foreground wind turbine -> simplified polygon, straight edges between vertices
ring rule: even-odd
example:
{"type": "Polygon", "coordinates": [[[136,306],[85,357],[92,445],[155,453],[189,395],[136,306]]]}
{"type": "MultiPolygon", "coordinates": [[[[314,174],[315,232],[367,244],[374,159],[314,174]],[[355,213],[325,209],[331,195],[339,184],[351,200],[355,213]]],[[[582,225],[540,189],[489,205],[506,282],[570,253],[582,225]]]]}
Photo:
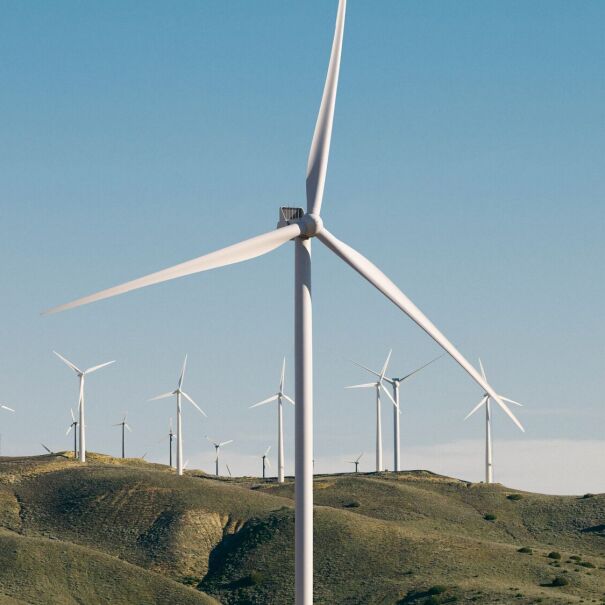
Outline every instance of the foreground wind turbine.
{"type": "MultiPolygon", "coordinates": [[[[496,400],[491,394],[486,392],[479,402],[464,419],[466,420],[484,405],[486,413],[486,427],[485,472],[485,481],[488,485],[493,482],[493,459],[492,442],[491,419],[491,400],[494,399],[503,410],[512,418],[515,423],[522,431],[524,430],[520,423],[508,408],[500,401],[503,400],[515,405],[522,407],[522,404],[508,398],[501,396],[496,400]]],[[[479,363],[484,380],[487,381],[483,365],[479,358],[479,363]]]]}
{"type": "Polygon", "coordinates": [[[215,461],[215,473],[218,478],[219,474],[219,462],[220,448],[224,446],[233,442],[233,440],[230,440],[222,442],[215,442],[211,440],[207,435],[206,438],[214,447],[216,456],[215,461]]]}
{"type": "Polygon", "coordinates": [[[126,428],[129,432],[133,432],[131,428],[127,422],[127,413],[123,417],[122,421],[113,425],[114,427],[119,426],[121,427],[121,431],[122,459],[126,458],[125,457],[125,430],[126,428]]]}
{"type": "Polygon", "coordinates": [[[266,450],[262,456],[262,476],[264,480],[266,477],[266,468],[270,468],[271,466],[270,461],[268,457],[268,454],[271,449],[270,445],[266,450]]]}
{"type": "Polygon", "coordinates": [[[363,455],[363,453],[361,453],[355,460],[351,461],[347,461],[347,462],[355,465],[355,473],[358,473],[358,470],[359,462],[363,455]]]}
{"type": "Polygon", "coordinates": [[[87,369],[82,371],[71,362],[55,351],[53,351],[55,355],[61,359],[64,363],[74,371],[79,378],[79,397],[78,401],[79,417],[79,458],[80,462],[86,462],[85,413],[84,382],[85,376],[111,364],[115,363],[115,360],[104,363],[87,369]]]}
{"type": "Polygon", "coordinates": [[[349,386],[344,388],[350,389],[357,388],[374,388],[376,393],[376,472],[381,472],[383,468],[382,437],[381,408],[380,390],[382,389],[395,405],[395,402],[390,394],[385,388],[383,383],[384,375],[388,366],[391,354],[390,350],[384,364],[378,380],[374,382],[349,386]]]}
{"type": "Polygon", "coordinates": [[[74,415],[73,411],[74,410],[70,408],[71,419],[72,421],[68,427],[66,433],[66,437],[73,429],[74,443],[74,461],[77,456],[77,431],[78,421],[74,415]]]}
{"type": "Polygon", "coordinates": [[[277,400],[278,424],[278,483],[284,483],[284,443],[283,420],[283,398],[293,405],[296,403],[291,398],[284,393],[285,369],[285,359],[284,357],[282,365],[280,381],[278,392],[272,396],[249,407],[254,408],[277,400]]]}
{"type": "MultiPolygon", "coordinates": [[[[399,378],[395,377],[390,378],[384,375],[370,369],[363,365],[353,361],[354,364],[364,369],[392,385],[393,393],[391,400],[394,404],[393,409],[393,422],[394,428],[393,432],[394,440],[394,465],[393,470],[397,473],[400,469],[400,416],[401,412],[400,405],[400,384],[445,355],[444,353],[404,376],[399,378]]],[[[388,365],[389,357],[385,365],[385,372],[388,365]]]]}
{"type": "MultiPolygon", "coordinates": [[[[297,403],[295,418],[295,599],[296,605],[311,605],[313,597],[313,374],[312,337],[311,254],[311,239],[316,238],[361,275],[413,320],[447,352],[473,379],[486,392],[502,405],[502,400],[478,372],[454,346],[390,279],[372,263],[325,228],[320,216],[328,163],[342,46],[346,7],[346,0],[339,0],[335,30],[327,76],[309,155],[306,174],[307,211],[300,208],[281,208],[277,229],[200,257],[51,309],[47,313],[61,311],[176,278],[249,260],[272,251],[290,241],[294,241],[295,255],[294,288],[295,300],[294,322],[295,338],[295,399],[297,403]]],[[[371,211],[371,205],[367,204],[366,211],[371,211]]]]}
{"type": "MultiPolygon", "coordinates": [[[[183,451],[182,424],[181,396],[191,403],[202,415],[206,417],[205,413],[194,401],[189,395],[182,390],[187,360],[186,354],[178,382],[177,388],[173,391],[151,398],[149,401],[153,401],[172,397],[176,395],[177,429],[177,474],[182,475],[185,468],[182,461],[183,451]]],[[[172,434],[172,425],[171,427],[171,436],[172,434]]]]}

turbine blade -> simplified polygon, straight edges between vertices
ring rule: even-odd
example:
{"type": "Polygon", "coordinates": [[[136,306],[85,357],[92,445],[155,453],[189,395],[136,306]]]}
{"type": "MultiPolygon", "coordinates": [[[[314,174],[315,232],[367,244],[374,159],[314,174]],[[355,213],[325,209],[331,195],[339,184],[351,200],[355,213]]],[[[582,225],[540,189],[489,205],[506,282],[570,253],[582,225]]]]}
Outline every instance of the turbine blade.
{"type": "Polygon", "coordinates": [[[53,453],[45,444],[41,443],[42,447],[50,454],[54,454],[53,453]]]}
{"type": "Polygon", "coordinates": [[[227,441],[221,442],[217,445],[220,447],[222,447],[233,442],[235,440],[229,440],[227,441]]]}
{"type": "Polygon", "coordinates": [[[488,383],[456,348],[421,311],[385,274],[366,258],[345,243],[339,240],[325,228],[316,235],[323,243],[379,290],[425,331],[430,336],[471,376],[476,383],[498,403],[502,404],[500,397],[488,383]]]}
{"type": "Polygon", "coordinates": [[[356,458],[356,462],[360,462],[358,461],[363,457],[364,453],[361,453],[357,459],[356,458]]]}
{"type": "Polygon", "coordinates": [[[82,372],[79,368],[60,354],[57,352],[53,350],[53,353],[59,358],[67,365],[78,374],[81,374],[82,372]]]}
{"type": "Polygon", "coordinates": [[[137,289],[192,274],[229,265],[251,259],[267,253],[273,250],[299,235],[301,231],[299,224],[292,224],[249,239],[197,258],[128,282],[78,299],[68,303],[57,306],[44,312],[43,315],[51,314],[119,295],[137,289]]]}
{"type": "Polygon", "coordinates": [[[430,361],[418,368],[414,370],[400,379],[399,382],[402,382],[419,372],[439,359],[445,356],[445,352],[430,361]]]}
{"type": "Polygon", "coordinates": [[[1,408],[14,413],[15,411],[14,409],[8,406],[4,405],[0,405],[0,409],[1,408]]]}
{"type": "Polygon", "coordinates": [[[506,413],[522,432],[525,432],[524,428],[520,422],[504,402],[496,400],[496,401],[502,410],[506,413]]]}
{"type": "Polygon", "coordinates": [[[187,355],[186,353],[184,360],[181,373],[179,379],[178,384],[178,388],[180,389],[183,383],[185,373],[186,369],[187,359],[187,355]]]}
{"type": "Polygon", "coordinates": [[[327,75],[322,98],[308,159],[306,182],[307,212],[319,215],[321,208],[329,155],[335,104],[337,92],[346,7],[346,0],[340,0],[337,14],[335,30],[327,75]]]}
{"type": "Polygon", "coordinates": [[[280,378],[280,381],[279,392],[283,394],[285,375],[285,366],[286,360],[284,356],[283,360],[280,378]]]}
{"type": "Polygon", "coordinates": [[[481,373],[484,379],[485,380],[487,381],[486,375],[482,362],[480,358],[478,358],[481,373]]]}
{"type": "Polygon", "coordinates": [[[465,420],[467,419],[475,413],[481,406],[485,404],[488,398],[487,395],[484,395],[479,402],[464,419],[465,420]]]}
{"type": "Polygon", "coordinates": [[[381,371],[380,378],[381,383],[386,373],[392,352],[392,349],[390,349],[384,364],[381,371]]]}
{"type": "Polygon", "coordinates": [[[368,388],[372,387],[374,388],[376,387],[378,383],[374,382],[370,383],[367,383],[355,385],[347,386],[343,388],[349,389],[358,388],[368,388]]]}
{"type": "MultiPolygon", "coordinates": [[[[354,364],[379,378],[380,378],[381,374],[353,360],[348,360],[350,361],[354,364]]],[[[385,376],[383,376],[383,380],[391,384],[393,383],[393,380],[385,376]]]]}
{"type": "Polygon", "coordinates": [[[501,399],[506,402],[511,403],[518,406],[523,407],[523,404],[513,400],[506,397],[501,396],[501,399]]]}
{"type": "Polygon", "coordinates": [[[270,451],[272,446],[269,446],[266,450],[264,454],[264,456],[267,456],[269,452],[270,451]]]}
{"type": "Polygon", "coordinates": [[[73,425],[70,425],[67,430],[66,433],[66,437],[70,433],[73,427],[73,425]]]}
{"type": "Polygon", "coordinates": [[[165,393],[154,397],[150,399],[147,400],[149,401],[154,401],[171,397],[175,394],[174,391],[170,391],[172,392],[165,393]]]}
{"type": "Polygon", "coordinates": [[[293,405],[295,405],[295,401],[293,400],[288,396],[286,394],[282,393],[282,397],[292,404],[293,405]]]}
{"type": "Polygon", "coordinates": [[[383,391],[387,396],[395,407],[398,409],[399,409],[399,407],[392,396],[388,389],[381,383],[380,382],[380,387],[381,387],[383,391]]]}
{"type": "Polygon", "coordinates": [[[75,422],[76,421],[75,418],[73,411],[74,410],[70,408],[70,412],[72,420],[72,422],[75,422]]]}
{"type": "Polygon", "coordinates": [[[276,394],[264,400],[250,406],[249,405],[249,409],[251,409],[269,403],[278,399],[278,395],[276,394]]]}
{"type": "Polygon", "coordinates": [[[124,425],[126,429],[130,432],[132,432],[132,431],[131,427],[127,424],[124,425]]]}
{"type": "Polygon", "coordinates": [[[266,458],[265,461],[268,468],[271,468],[271,464],[269,458],[266,458]]]}
{"type": "Polygon", "coordinates": [[[201,409],[198,405],[188,394],[183,391],[181,391],[181,393],[185,399],[186,399],[205,417],[207,417],[206,413],[201,409]]]}
{"type": "Polygon", "coordinates": [[[84,371],[84,375],[89,374],[112,364],[116,362],[114,360],[95,366],[84,371]]]}

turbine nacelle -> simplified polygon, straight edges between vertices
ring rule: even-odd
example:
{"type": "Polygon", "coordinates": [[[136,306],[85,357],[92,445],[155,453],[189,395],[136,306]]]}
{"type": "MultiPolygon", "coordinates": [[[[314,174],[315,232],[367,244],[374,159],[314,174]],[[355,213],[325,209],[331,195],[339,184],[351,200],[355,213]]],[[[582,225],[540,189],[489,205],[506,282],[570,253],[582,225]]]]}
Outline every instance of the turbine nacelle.
{"type": "Polygon", "coordinates": [[[277,229],[295,224],[300,227],[300,236],[304,238],[310,238],[319,234],[323,229],[323,221],[318,214],[310,213],[305,213],[302,208],[294,207],[280,207],[279,214],[279,220],[277,225],[277,229]]]}

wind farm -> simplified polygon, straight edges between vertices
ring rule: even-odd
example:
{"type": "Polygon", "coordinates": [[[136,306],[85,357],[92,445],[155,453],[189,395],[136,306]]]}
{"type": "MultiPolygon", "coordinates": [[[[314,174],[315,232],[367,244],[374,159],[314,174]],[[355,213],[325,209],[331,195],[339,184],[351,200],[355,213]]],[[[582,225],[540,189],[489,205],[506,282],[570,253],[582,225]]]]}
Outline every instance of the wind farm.
{"type": "Polygon", "coordinates": [[[5,7],[0,32],[5,52],[2,198],[2,336],[0,350],[0,602],[37,604],[412,605],[466,604],[571,605],[603,601],[605,582],[605,517],[602,314],[603,198],[602,76],[604,8],[594,0],[572,6],[451,5],[310,0],[306,3],[203,3],[125,7],[109,4],[5,7]]]}

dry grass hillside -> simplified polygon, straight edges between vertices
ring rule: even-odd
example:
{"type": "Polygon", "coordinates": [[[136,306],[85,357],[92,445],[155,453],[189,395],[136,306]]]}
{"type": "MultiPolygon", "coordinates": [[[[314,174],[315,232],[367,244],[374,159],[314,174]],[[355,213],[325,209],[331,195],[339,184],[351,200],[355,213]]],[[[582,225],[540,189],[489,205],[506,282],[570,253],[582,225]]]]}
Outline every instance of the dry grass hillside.
{"type": "MultiPolygon", "coordinates": [[[[218,480],[191,470],[181,479],[165,466],[92,454],[85,466],[65,457],[0,458],[0,603],[89,604],[223,603],[227,605],[285,605],[293,603],[293,484],[249,479],[218,480]]],[[[325,605],[433,605],[443,603],[539,603],[548,604],[605,603],[605,496],[559,497],[520,492],[496,485],[473,484],[421,471],[399,473],[317,476],[315,480],[315,603],[325,605]]]]}

